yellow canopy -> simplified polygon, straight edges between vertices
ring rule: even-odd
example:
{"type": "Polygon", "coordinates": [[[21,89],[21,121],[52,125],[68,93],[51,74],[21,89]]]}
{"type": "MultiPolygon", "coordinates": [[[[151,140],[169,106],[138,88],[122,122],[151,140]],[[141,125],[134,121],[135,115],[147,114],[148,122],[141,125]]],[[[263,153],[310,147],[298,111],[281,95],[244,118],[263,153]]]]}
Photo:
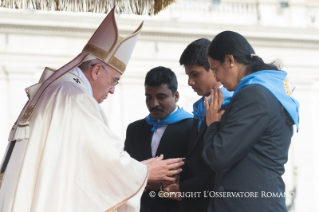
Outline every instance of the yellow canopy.
{"type": "Polygon", "coordinates": [[[118,12],[126,14],[135,14],[142,15],[146,14],[148,15],[152,15],[156,14],[174,2],[176,0],[0,0],[0,7],[15,9],[34,9],[38,10],[59,11],[83,12],[104,13],[108,13],[112,9],[114,5],[117,5],[118,12]]]}

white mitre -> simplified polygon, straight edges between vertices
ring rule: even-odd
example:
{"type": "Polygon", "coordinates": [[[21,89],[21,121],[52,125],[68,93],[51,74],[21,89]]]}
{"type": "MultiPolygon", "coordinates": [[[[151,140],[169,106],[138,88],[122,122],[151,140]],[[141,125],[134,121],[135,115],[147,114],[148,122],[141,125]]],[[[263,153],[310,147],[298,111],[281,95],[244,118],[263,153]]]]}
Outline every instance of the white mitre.
{"type": "Polygon", "coordinates": [[[96,57],[107,64],[114,68],[122,74],[124,73],[127,65],[132,53],[140,33],[143,23],[130,35],[124,38],[118,35],[118,30],[113,9],[102,23],[84,48],[83,51],[88,53],[96,57]]]}

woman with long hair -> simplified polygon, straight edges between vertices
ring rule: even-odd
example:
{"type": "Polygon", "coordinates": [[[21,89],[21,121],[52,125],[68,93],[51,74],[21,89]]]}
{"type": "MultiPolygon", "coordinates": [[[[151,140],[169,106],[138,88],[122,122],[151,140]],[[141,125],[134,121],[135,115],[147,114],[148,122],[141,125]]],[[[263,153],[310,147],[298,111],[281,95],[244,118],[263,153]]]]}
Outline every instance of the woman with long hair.
{"type": "Polygon", "coordinates": [[[284,172],[284,165],[288,159],[288,151],[293,133],[293,124],[298,130],[299,116],[299,104],[291,95],[291,88],[286,79],[287,73],[283,71],[274,63],[267,64],[258,56],[245,38],[236,32],[224,31],[214,38],[208,49],[208,58],[211,69],[216,73],[216,79],[222,83],[229,91],[234,91],[233,97],[225,102],[219,88],[214,88],[211,93],[211,101],[206,96],[206,120],[208,128],[205,135],[205,144],[202,155],[203,159],[216,173],[214,191],[209,193],[212,198],[208,211],[221,212],[286,212],[285,199],[285,185],[281,177],[284,172]]]}

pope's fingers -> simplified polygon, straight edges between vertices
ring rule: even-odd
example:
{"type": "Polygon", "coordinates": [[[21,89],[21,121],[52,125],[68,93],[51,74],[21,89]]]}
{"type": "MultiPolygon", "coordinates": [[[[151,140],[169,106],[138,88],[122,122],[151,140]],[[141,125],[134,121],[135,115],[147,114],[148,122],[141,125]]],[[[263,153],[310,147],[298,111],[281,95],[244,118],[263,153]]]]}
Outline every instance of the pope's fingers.
{"type": "Polygon", "coordinates": [[[182,158],[174,158],[172,159],[166,159],[165,161],[167,165],[178,163],[182,161],[182,158]]]}
{"type": "Polygon", "coordinates": [[[178,174],[181,172],[182,172],[182,170],[180,167],[179,169],[171,170],[169,171],[171,175],[172,174],[173,176],[178,174]]]}
{"type": "MultiPolygon", "coordinates": [[[[182,170],[180,167],[179,169],[171,170],[169,170],[165,176],[172,177],[176,178],[174,179],[176,180],[179,173],[183,171],[182,170]]],[[[165,179],[164,182],[166,182],[165,179]]]]}
{"type": "Polygon", "coordinates": [[[161,155],[154,158],[154,161],[159,161],[163,160],[163,155],[161,153],[161,155]]]}
{"type": "Polygon", "coordinates": [[[167,166],[169,170],[176,169],[180,168],[183,164],[184,166],[184,162],[182,161],[180,162],[171,164],[167,166]]]}
{"type": "Polygon", "coordinates": [[[151,158],[143,161],[141,161],[141,163],[146,164],[155,160],[155,158],[151,158]]]}

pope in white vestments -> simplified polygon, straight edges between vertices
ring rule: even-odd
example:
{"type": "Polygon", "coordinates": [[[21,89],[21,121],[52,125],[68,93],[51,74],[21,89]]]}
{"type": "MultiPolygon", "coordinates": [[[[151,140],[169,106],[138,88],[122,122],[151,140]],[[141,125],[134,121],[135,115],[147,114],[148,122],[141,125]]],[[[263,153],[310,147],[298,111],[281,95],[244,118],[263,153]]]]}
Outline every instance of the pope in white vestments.
{"type": "MultiPolygon", "coordinates": [[[[154,171],[154,176],[160,172],[155,164],[156,159],[148,163],[149,167],[131,158],[123,149],[123,142],[110,130],[106,115],[98,103],[107,97],[108,93],[114,92],[114,87],[118,82],[121,74],[123,74],[140,32],[141,26],[131,35],[125,38],[119,37],[113,9],[92,37],[79,56],[55,72],[46,67],[39,82],[27,89],[29,100],[11,131],[7,152],[2,162],[0,178],[0,212],[53,212],[64,211],[68,212],[123,211],[137,211],[140,199],[148,179],[154,171]],[[106,92],[100,88],[105,83],[109,83],[111,78],[112,84],[106,92]],[[86,64],[86,70],[78,68],[82,64],[86,64]]],[[[183,163],[176,159],[161,169],[163,173],[176,174],[181,171],[178,167],[183,163]]],[[[155,180],[172,179],[164,175],[151,178],[155,180]]]]}

